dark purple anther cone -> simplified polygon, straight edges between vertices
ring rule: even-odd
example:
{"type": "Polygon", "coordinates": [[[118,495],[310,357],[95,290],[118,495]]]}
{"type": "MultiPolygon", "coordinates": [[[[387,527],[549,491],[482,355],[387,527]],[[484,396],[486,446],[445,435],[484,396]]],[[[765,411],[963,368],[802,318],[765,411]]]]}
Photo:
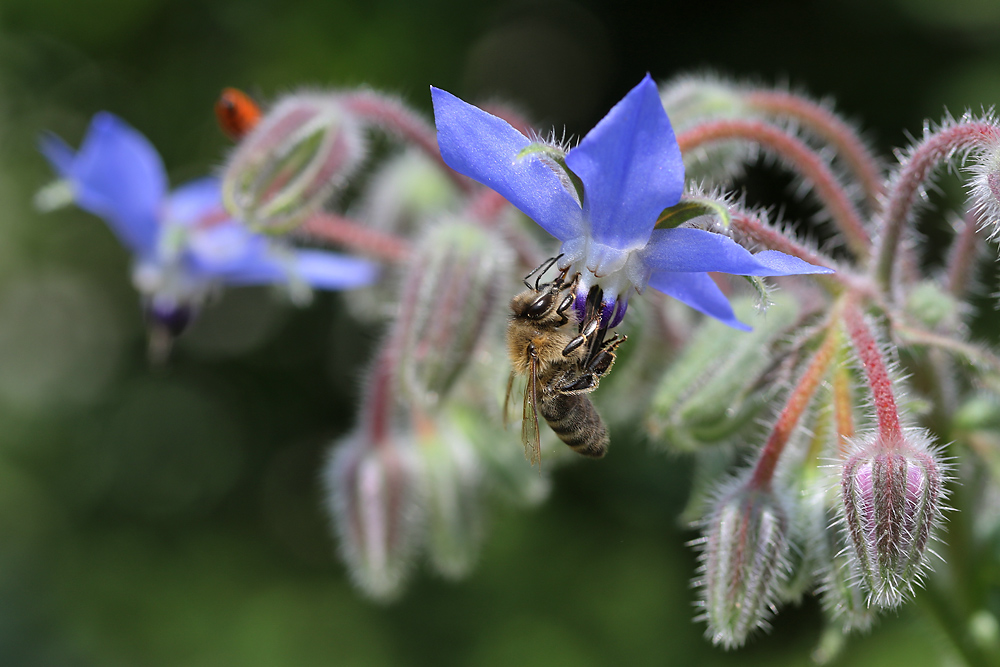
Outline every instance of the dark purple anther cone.
{"type": "Polygon", "coordinates": [[[169,333],[172,337],[176,337],[185,331],[192,321],[194,314],[193,309],[187,306],[170,306],[154,304],[149,304],[146,310],[146,317],[150,323],[161,327],[169,333]]]}
{"type": "MultiPolygon", "coordinates": [[[[627,306],[627,302],[620,299],[610,302],[603,302],[601,316],[601,328],[606,329],[610,329],[616,327],[623,321],[627,306]]],[[[578,322],[583,323],[586,319],[586,306],[588,293],[578,292],[575,300],[573,306],[578,322]]]]}

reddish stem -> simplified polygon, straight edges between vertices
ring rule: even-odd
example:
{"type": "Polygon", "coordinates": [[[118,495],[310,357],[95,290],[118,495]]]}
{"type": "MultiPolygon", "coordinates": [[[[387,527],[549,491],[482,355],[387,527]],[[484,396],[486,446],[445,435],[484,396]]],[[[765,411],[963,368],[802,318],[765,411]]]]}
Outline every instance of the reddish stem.
{"type": "Polygon", "coordinates": [[[853,404],[851,393],[850,379],[847,366],[842,363],[838,363],[833,372],[832,391],[839,450],[842,456],[846,455],[848,439],[854,436],[855,429],[854,425],[853,404]]]}
{"type": "Polygon", "coordinates": [[[977,241],[980,231],[978,216],[971,210],[964,216],[961,229],[957,234],[949,255],[947,265],[947,287],[951,294],[962,299],[965,295],[972,277],[976,257],[977,241]]]}
{"type": "Polygon", "coordinates": [[[808,99],[787,92],[759,90],[747,93],[744,100],[753,107],[769,113],[794,118],[831,144],[848,165],[862,185],[868,205],[875,211],[879,205],[879,199],[884,191],[884,184],[877,161],[855,130],[827,108],[808,99]]]}
{"type": "Polygon", "coordinates": [[[892,388],[892,381],[878,345],[866,322],[862,313],[855,300],[850,299],[843,310],[844,323],[863,367],[871,390],[877,417],[880,438],[886,447],[893,447],[901,442],[901,428],[898,411],[892,388]]]}
{"type": "Polygon", "coordinates": [[[833,220],[840,228],[849,247],[861,259],[866,259],[869,253],[870,239],[856,208],[830,169],[818,155],[802,141],[779,128],[761,121],[735,120],[716,120],[703,123],[679,135],[677,139],[682,153],[712,142],[739,139],[755,142],[786,160],[797,173],[813,184],[817,195],[828,210],[833,220]]]}
{"type": "Polygon", "coordinates": [[[388,261],[397,262],[405,261],[409,256],[411,251],[410,244],[403,239],[394,235],[374,230],[350,219],[329,213],[317,213],[307,219],[299,229],[302,233],[323,241],[342,245],[350,248],[388,261]]]}
{"type": "Polygon", "coordinates": [[[366,391],[365,410],[365,423],[369,437],[366,439],[378,449],[384,448],[390,437],[392,415],[394,407],[394,389],[396,361],[396,346],[391,339],[381,350],[375,362],[375,366],[366,391]]]}
{"type": "Polygon", "coordinates": [[[394,98],[371,91],[356,91],[343,94],[341,100],[345,107],[365,120],[397,135],[413,144],[438,163],[446,174],[464,191],[469,193],[473,188],[472,182],[448,167],[441,156],[437,141],[435,128],[425,120],[394,98]]]}
{"type": "Polygon", "coordinates": [[[955,154],[986,145],[995,145],[1000,139],[1000,129],[990,123],[979,121],[965,121],[942,129],[925,137],[911,152],[905,162],[901,164],[891,182],[887,201],[880,224],[881,231],[874,270],[878,283],[890,297],[895,262],[903,229],[910,219],[916,202],[926,182],[936,167],[952,158],[955,154]]]}
{"type": "Polygon", "coordinates": [[[749,485],[759,489],[768,489],[779,459],[788,441],[826,372],[836,350],[838,339],[835,328],[831,326],[823,342],[812,358],[806,370],[789,396],[786,405],[777,420],[756,464],[749,485]]]}
{"type": "Polygon", "coordinates": [[[731,222],[731,226],[734,231],[768,249],[781,251],[786,254],[794,256],[815,265],[830,268],[836,268],[836,263],[832,259],[817,253],[796,242],[759,218],[745,212],[733,212],[731,222]]]}

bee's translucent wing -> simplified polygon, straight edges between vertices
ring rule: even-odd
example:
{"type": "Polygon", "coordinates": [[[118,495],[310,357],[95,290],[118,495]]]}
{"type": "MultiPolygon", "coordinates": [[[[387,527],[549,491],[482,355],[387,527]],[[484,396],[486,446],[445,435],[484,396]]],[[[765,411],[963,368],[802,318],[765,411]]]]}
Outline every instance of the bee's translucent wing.
{"type": "Polygon", "coordinates": [[[510,419],[510,400],[513,390],[513,386],[515,381],[516,373],[512,370],[508,380],[502,416],[505,430],[510,419]]]}
{"type": "Polygon", "coordinates": [[[536,356],[531,356],[529,360],[529,369],[526,388],[524,392],[522,430],[522,440],[525,450],[526,458],[532,466],[540,464],[540,438],[537,413],[536,411],[538,395],[537,360],[536,356]]]}

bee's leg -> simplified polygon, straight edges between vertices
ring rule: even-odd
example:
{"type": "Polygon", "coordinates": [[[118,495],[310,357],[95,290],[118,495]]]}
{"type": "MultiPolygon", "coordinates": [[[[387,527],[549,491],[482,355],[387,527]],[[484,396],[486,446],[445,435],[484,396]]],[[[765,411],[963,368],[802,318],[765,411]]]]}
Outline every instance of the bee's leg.
{"type": "Polygon", "coordinates": [[[582,375],[576,375],[564,377],[554,388],[558,394],[577,394],[588,393],[597,388],[598,378],[592,373],[586,373],[582,375]]]}
{"type": "Polygon", "coordinates": [[[616,356],[614,352],[620,344],[627,340],[627,336],[619,337],[616,333],[612,338],[604,342],[604,343],[595,355],[590,359],[585,368],[585,372],[594,374],[598,379],[607,374],[615,361],[616,356]]]}
{"type": "Polygon", "coordinates": [[[603,294],[603,290],[595,284],[589,291],[584,309],[585,315],[580,327],[580,331],[563,350],[563,355],[567,356],[586,342],[590,341],[591,351],[599,348],[603,339],[603,334],[600,328],[603,294]],[[597,337],[593,338],[596,332],[597,337]]]}

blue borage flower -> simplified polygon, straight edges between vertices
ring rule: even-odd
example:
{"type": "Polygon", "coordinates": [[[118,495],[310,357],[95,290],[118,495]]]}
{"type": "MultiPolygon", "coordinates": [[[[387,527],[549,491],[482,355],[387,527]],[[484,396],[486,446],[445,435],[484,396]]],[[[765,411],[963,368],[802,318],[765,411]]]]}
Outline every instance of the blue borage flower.
{"type": "Polygon", "coordinates": [[[322,251],[294,249],[252,232],[228,216],[222,206],[218,181],[210,177],[192,182],[168,193],[166,173],[159,154],[145,137],[118,117],[104,111],[95,115],[78,152],[53,134],[42,137],[41,150],[70,189],[75,203],[83,209],[104,219],[122,243],[134,256],[133,282],[148,300],[149,315],[176,334],[185,326],[192,310],[197,308],[211,290],[221,285],[283,284],[292,288],[308,286],[323,289],[346,289],[368,284],[375,279],[376,266],[367,260],[322,251]]]}
{"type": "Polygon", "coordinates": [[[724,235],[691,228],[653,229],[661,212],[679,202],[684,183],[684,168],[675,136],[652,79],[647,75],[573,148],[567,151],[528,138],[508,123],[440,89],[431,87],[440,150],[447,165],[498,192],[562,243],[559,267],[581,275],[577,299],[582,300],[595,283],[604,289],[603,326],[615,326],[623,317],[631,291],[640,293],[649,285],[737,329],[749,329],[735,317],[727,299],[706,271],[755,276],[777,276],[833,272],[773,250],[752,254],[724,235]]]}

